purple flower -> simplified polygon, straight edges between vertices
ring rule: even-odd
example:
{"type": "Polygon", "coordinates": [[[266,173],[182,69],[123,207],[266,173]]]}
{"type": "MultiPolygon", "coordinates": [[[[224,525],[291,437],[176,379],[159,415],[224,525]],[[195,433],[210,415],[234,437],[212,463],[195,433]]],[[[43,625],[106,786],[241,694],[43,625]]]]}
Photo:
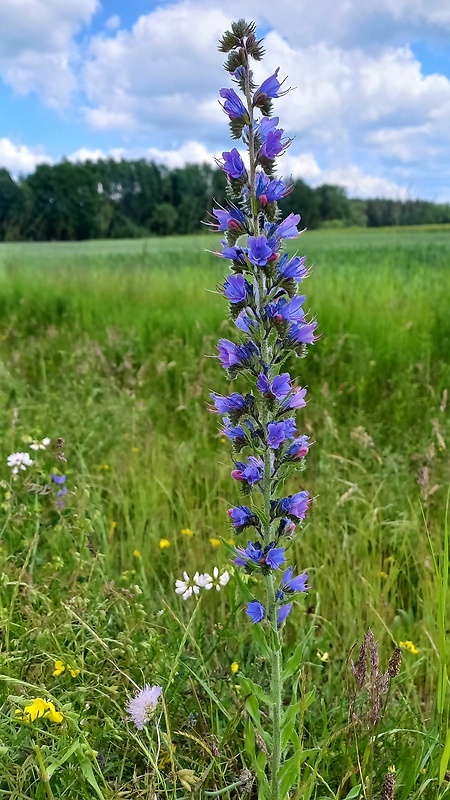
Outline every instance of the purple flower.
{"type": "Polygon", "coordinates": [[[300,295],[287,302],[283,299],[279,301],[277,308],[277,319],[283,319],[289,322],[302,322],[304,319],[304,312],[302,306],[306,298],[305,296],[300,295]]]}
{"type": "Polygon", "coordinates": [[[306,584],[307,584],[308,577],[306,571],[297,576],[293,577],[293,567],[289,566],[283,575],[281,586],[281,590],[286,593],[301,592],[306,592],[308,588],[306,584]]]}
{"type": "Polygon", "coordinates": [[[273,569],[279,569],[285,561],[285,548],[270,548],[265,557],[265,563],[273,569]]]}
{"type": "Polygon", "coordinates": [[[248,258],[251,263],[258,266],[266,266],[269,260],[273,258],[275,250],[275,244],[270,239],[270,244],[265,235],[261,235],[258,237],[250,236],[248,240],[248,258]]]}
{"type": "Polygon", "coordinates": [[[66,475],[64,475],[60,476],[52,473],[50,475],[51,480],[57,485],[64,484],[66,480],[66,475]]]}
{"type": "Polygon", "coordinates": [[[162,688],[156,685],[151,687],[148,683],[144,688],[139,690],[126,704],[126,710],[130,719],[138,730],[143,730],[146,724],[157,708],[158,699],[162,693],[162,688]]]}
{"type": "Polygon", "coordinates": [[[291,379],[289,373],[282,373],[274,378],[273,382],[271,387],[272,393],[278,400],[282,400],[288,395],[291,390],[291,379]]]}
{"type": "Polygon", "coordinates": [[[265,193],[267,200],[271,202],[275,202],[283,198],[290,191],[284,182],[280,179],[270,182],[265,193]]]}
{"type": "Polygon", "coordinates": [[[261,480],[264,472],[264,463],[260,457],[249,456],[247,460],[250,463],[240,462],[235,462],[236,469],[233,470],[231,474],[234,479],[241,482],[244,482],[251,486],[261,480]]]}
{"type": "Polygon", "coordinates": [[[241,330],[246,333],[249,333],[253,324],[254,324],[254,319],[251,317],[244,308],[239,314],[234,321],[235,325],[241,330]]]}
{"type": "Polygon", "coordinates": [[[269,98],[278,98],[286,92],[278,93],[281,85],[277,78],[278,74],[280,68],[278,67],[273,75],[267,78],[256,91],[255,96],[257,97],[263,95],[269,98]]]}
{"type": "Polygon", "coordinates": [[[294,390],[292,395],[288,398],[287,403],[288,407],[292,409],[299,409],[307,405],[306,404],[305,397],[308,389],[299,387],[294,390]]]}
{"type": "Polygon", "coordinates": [[[299,224],[301,218],[300,215],[291,213],[289,216],[278,225],[275,232],[278,237],[286,239],[289,238],[296,238],[299,234],[296,226],[299,224]]]}
{"type": "Polygon", "coordinates": [[[269,394],[271,391],[271,386],[268,377],[262,372],[258,377],[256,384],[257,387],[262,394],[269,394]]]}
{"type": "Polygon", "coordinates": [[[309,450],[309,436],[304,435],[294,440],[288,449],[286,456],[290,458],[297,459],[302,458],[306,456],[309,450]]]}
{"type": "Polygon", "coordinates": [[[222,98],[225,98],[225,102],[222,107],[224,111],[229,117],[231,119],[239,118],[247,114],[247,112],[242,102],[239,97],[233,89],[222,88],[219,93],[222,98]]]}
{"type": "Polygon", "coordinates": [[[236,230],[241,229],[245,222],[245,214],[238,209],[230,208],[229,210],[223,209],[213,209],[213,215],[217,217],[218,223],[214,226],[215,230],[221,231],[225,231],[231,228],[236,230]]]}
{"type": "Polygon", "coordinates": [[[293,603],[289,603],[282,606],[278,609],[277,620],[279,628],[284,622],[290,613],[292,609],[293,603]]]}
{"type": "Polygon", "coordinates": [[[284,279],[292,279],[297,282],[301,282],[309,274],[305,266],[306,256],[302,257],[295,256],[289,261],[289,257],[288,253],[284,253],[278,264],[278,274],[284,279]]]}
{"type": "Polygon", "coordinates": [[[224,296],[233,304],[242,302],[246,300],[248,291],[250,286],[241,273],[234,275],[232,274],[228,275],[224,283],[224,296]]]}
{"type": "Polygon", "coordinates": [[[226,339],[221,338],[218,343],[219,356],[218,356],[224,368],[229,368],[241,364],[241,359],[238,346],[230,341],[226,339]]]}
{"type": "Polygon", "coordinates": [[[268,432],[267,441],[268,445],[274,449],[277,449],[285,441],[295,435],[295,419],[290,419],[277,423],[269,423],[267,427],[268,432]]]}
{"type": "Polygon", "coordinates": [[[213,392],[210,394],[215,406],[215,413],[226,414],[244,409],[248,403],[248,399],[239,393],[234,392],[229,396],[222,396],[213,392]]]}
{"type": "Polygon", "coordinates": [[[63,488],[57,492],[56,497],[56,507],[60,509],[64,508],[64,502],[62,498],[66,495],[67,495],[68,491],[66,486],[63,486],[63,488]]]}
{"type": "Polygon", "coordinates": [[[259,138],[264,142],[266,141],[269,133],[275,130],[279,122],[279,117],[271,117],[264,116],[255,126],[255,131],[259,138]]]}
{"type": "Polygon", "coordinates": [[[303,520],[305,518],[308,508],[310,500],[309,499],[309,492],[305,491],[302,491],[294,495],[291,495],[281,500],[279,505],[282,512],[295,517],[299,520],[303,520]]]}
{"type": "Polygon", "coordinates": [[[249,525],[253,524],[253,520],[255,519],[255,515],[251,511],[249,507],[244,505],[229,509],[227,513],[233,522],[234,528],[243,528],[249,525]]]}
{"type": "Polygon", "coordinates": [[[242,425],[232,426],[229,418],[225,416],[224,423],[223,434],[232,441],[240,439],[245,442],[247,438],[245,430],[242,425]]]}
{"type": "Polygon", "coordinates": [[[246,612],[254,624],[261,622],[264,617],[265,613],[264,606],[260,602],[255,600],[247,604],[246,612]]]}
{"type": "Polygon", "coordinates": [[[269,131],[265,140],[259,152],[261,155],[270,160],[274,160],[278,156],[282,154],[289,144],[289,141],[282,142],[282,138],[284,131],[282,128],[269,131]]]}
{"type": "Polygon", "coordinates": [[[310,323],[294,323],[290,326],[289,335],[290,341],[294,344],[313,344],[316,340],[317,337],[314,336],[314,332],[317,326],[317,322],[314,321],[310,323]]]}
{"type": "Polygon", "coordinates": [[[222,153],[224,161],[222,168],[231,178],[237,179],[243,176],[246,171],[241,157],[237,149],[233,148],[231,151],[222,153]]]}

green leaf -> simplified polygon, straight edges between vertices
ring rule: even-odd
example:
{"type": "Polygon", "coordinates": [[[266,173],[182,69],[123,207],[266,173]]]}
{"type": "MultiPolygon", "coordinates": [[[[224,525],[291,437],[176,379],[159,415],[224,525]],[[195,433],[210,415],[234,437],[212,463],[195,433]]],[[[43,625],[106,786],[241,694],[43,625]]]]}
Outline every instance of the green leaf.
{"type": "Polygon", "coordinates": [[[250,679],[241,675],[240,684],[244,690],[246,694],[251,693],[255,696],[260,703],[270,706],[272,706],[274,703],[273,699],[265,693],[261,686],[255,683],[250,679]]]}
{"type": "Polygon", "coordinates": [[[46,767],[47,773],[50,779],[54,773],[79,749],[80,745],[80,741],[76,740],[61,756],[61,757],[57,759],[53,757],[48,760],[46,767]]]}
{"type": "Polygon", "coordinates": [[[304,638],[299,642],[292,656],[288,660],[283,671],[282,676],[283,681],[295,674],[299,669],[303,656],[304,649],[308,640],[314,631],[314,627],[311,627],[304,638]]]}
{"type": "Polygon", "coordinates": [[[300,769],[303,758],[301,752],[298,752],[285,761],[280,770],[280,784],[281,788],[280,795],[284,798],[299,779],[300,769]]]}
{"type": "Polygon", "coordinates": [[[105,800],[104,796],[100,789],[93,771],[92,763],[86,758],[80,758],[79,762],[81,770],[87,781],[97,794],[100,800],[105,800]]]}
{"type": "Polygon", "coordinates": [[[264,627],[260,625],[256,624],[253,628],[252,634],[254,639],[255,639],[261,654],[265,658],[270,661],[272,660],[272,652],[267,641],[264,627]]]}
{"type": "Polygon", "coordinates": [[[248,716],[245,723],[244,740],[245,751],[250,759],[252,764],[254,764],[256,759],[255,742],[255,737],[254,728],[251,720],[248,716]]]}
{"type": "Polygon", "coordinates": [[[439,771],[439,785],[441,786],[444,780],[450,758],[450,731],[449,729],[447,736],[446,742],[440,762],[439,771]]]}
{"type": "Polygon", "coordinates": [[[361,789],[361,784],[357,784],[357,785],[353,787],[344,799],[345,800],[355,800],[359,797],[361,789]]]}

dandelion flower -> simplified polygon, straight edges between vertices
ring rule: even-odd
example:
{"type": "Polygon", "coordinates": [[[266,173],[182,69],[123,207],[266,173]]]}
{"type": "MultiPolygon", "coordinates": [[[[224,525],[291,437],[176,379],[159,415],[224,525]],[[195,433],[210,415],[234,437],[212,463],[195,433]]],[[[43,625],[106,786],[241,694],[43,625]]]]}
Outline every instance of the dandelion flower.
{"type": "Polygon", "coordinates": [[[133,556],[136,558],[140,558],[141,556],[141,552],[139,550],[135,549],[133,552],[133,556]]]}
{"type": "Polygon", "coordinates": [[[239,670],[239,663],[237,662],[233,662],[231,665],[231,670],[232,674],[237,674],[237,673],[239,670]]]}
{"type": "Polygon", "coordinates": [[[30,456],[27,452],[16,452],[8,456],[7,460],[7,464],[12,470],[12,472],[15,476],[20,470],[25,471],[27,467],[32,465],[34,463],[30,456]]]}
{"type": "Polygon", "coordinates": [[[171,546],[171,542],[169,540],[165,539],[160,539],[159,545],[161,550],[162,550],[171,546]]]}
{"type": "Polygon", "coordinates": [[[221,541],[219,538],[215,538],[213,537],[209,539],[210,543],[213,547],[218,547],[221,545],[221,541]]]}
{"type": "Polygon", "coordinates": [[[130,720],[138,730],[143,730],[145,726],[155,711],[157,707],[158,700],[162,692],[161,686],[150,686],[150,684],[146,684],[143,689],[138,690],[136,694],[130,699],[126,705],[126,709],[130,720]]]}
{"type": "Polygon", "coordinates": [[[188,599],[193,593],[198,595],[202,585],[200,582],[200,576],[197,571],[192,579],[188,575],[184,570],[183,575],[183,580],[178,579],[175,583],[175,592],[181,595],[183,600],[188,599]]]}
{"type": "Polygon", "coordinates": [[[192,537],[194,534],[192,530],[188,528],[184,528],[186,529],[181,529],[181,534],[190,537],[192,537]]]}
{"type": "Polygon", "coordinates": [[[202,588],[209,590],[214,586],[218,592],[222,586],[226,586],[230,578],[230,573],[226,570],[220,573],[218,568],[216,566],[213,570],[213,574],[212,576],[208,573],[201,574],[199,577],[199,583],[202,588]]]}

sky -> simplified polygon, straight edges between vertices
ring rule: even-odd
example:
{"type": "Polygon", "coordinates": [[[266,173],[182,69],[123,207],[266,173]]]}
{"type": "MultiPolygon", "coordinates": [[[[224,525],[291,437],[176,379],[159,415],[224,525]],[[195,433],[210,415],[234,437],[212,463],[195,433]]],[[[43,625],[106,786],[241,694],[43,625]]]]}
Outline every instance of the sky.
{"type": "Polygon", "coordinates": [[[227,119],[218,102],[218,89],[231,84],[216,43],[233,20],[243,16],[257,23],[259,35],[265,37],[266,58],[255,66],[255,80],[260,83],[277,68],[293,91],[275,102],[280,124],[294,141],[280,163],[280,174],[302,179],[314,186],[328,182],[344,186],[351,197],[423,198],[439,202],[450,202],[450,0],[243,0],[187,0],[154,2],[150,0],[0,0],[0,165],[17,177],[34,170],[37,163],[104,158],[149,158],[172,167],[190,163],[210,163],[230,146],[227,119]]]}

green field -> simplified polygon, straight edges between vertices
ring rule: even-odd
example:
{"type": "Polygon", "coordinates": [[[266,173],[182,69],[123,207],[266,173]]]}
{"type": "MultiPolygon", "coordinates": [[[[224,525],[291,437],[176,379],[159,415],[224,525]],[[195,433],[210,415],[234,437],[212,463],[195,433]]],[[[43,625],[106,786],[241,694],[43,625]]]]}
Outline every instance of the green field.
{"type": "MultiPolygon", "coordinates": [[[[123,798],[186,797],[189,793],[178,776],[190,768],[203,783],[196,796],[231,783],[250,760],[243,744],[244,717],[241,675],[265,680],[265,667],[255,649],[235,579],[191,614],[196,603],[175,596],[174,581],[183,573],[229,564],[225,547],[214,540],[231,538],[226,509],[240,500],[230,476],[230,449],[218,432],[218,419],[206,411],[210,391],[229,391],[214,352],[218,336],[234,336],[223,299],[213,290],[226,272],[225,263],[210,254],[219,237],[197,237],[98,242],[0,245],[0,359],[1,501],[0,798],[123,798]],[[164,686],[166,702],[158,736],[151,726],[139,737],[126,720],[124,706],[131,691],[147,682],[164,686]],[[14,711],[35,697],[50,698],[66,717],[62,726],[43,720],[31,725],[18,723],[14,711]],[[8,454],[28,449],[29,439],[49,436],[53,446],[34,454],[34,466],[11,483],[8,454]],[[54,495],[39,492],[55,468],[66,473],[68,493],[62,514],[55,510],[54,495]],[[51,675],[58,659],[80,668],[79,675],[51,675]],[[54,442],[62,436],[67,464],[54,460],[54,442]]],[[[296,607],[287,624],[288,650],[305,637],[301,677],[304,696],[316,686],[314,701],[305,710],[300,737],[305,750],[298,799],[343,798],[374,771],[375,798],[388,767],[396,766],[396,800],[450,798],[437,777],[449,715],[435,709],[439,666],[446,658],[440,635],[439,586],[432,554],[442,561],[447,497],[450,480],[450,313],[450,232],[444,228],[311,232],[295,243],[314,268],[305,286],[307,304],[318,317],[321,338],[304,359],[288,367],[308,388],[309,404],[299,413],[299,427],[315,440],[300,487],[316,497],[294,558],[300,569],[308,569],[312,586],[303,607],[296,607]],[[372,752],[367,729],[348,724],[349,653],[370,626],[380,643],[380,661],[385,666],[396,644],[410,640],[413,652],[404,648],[401,673],[394,683],[372,752]]]]}

